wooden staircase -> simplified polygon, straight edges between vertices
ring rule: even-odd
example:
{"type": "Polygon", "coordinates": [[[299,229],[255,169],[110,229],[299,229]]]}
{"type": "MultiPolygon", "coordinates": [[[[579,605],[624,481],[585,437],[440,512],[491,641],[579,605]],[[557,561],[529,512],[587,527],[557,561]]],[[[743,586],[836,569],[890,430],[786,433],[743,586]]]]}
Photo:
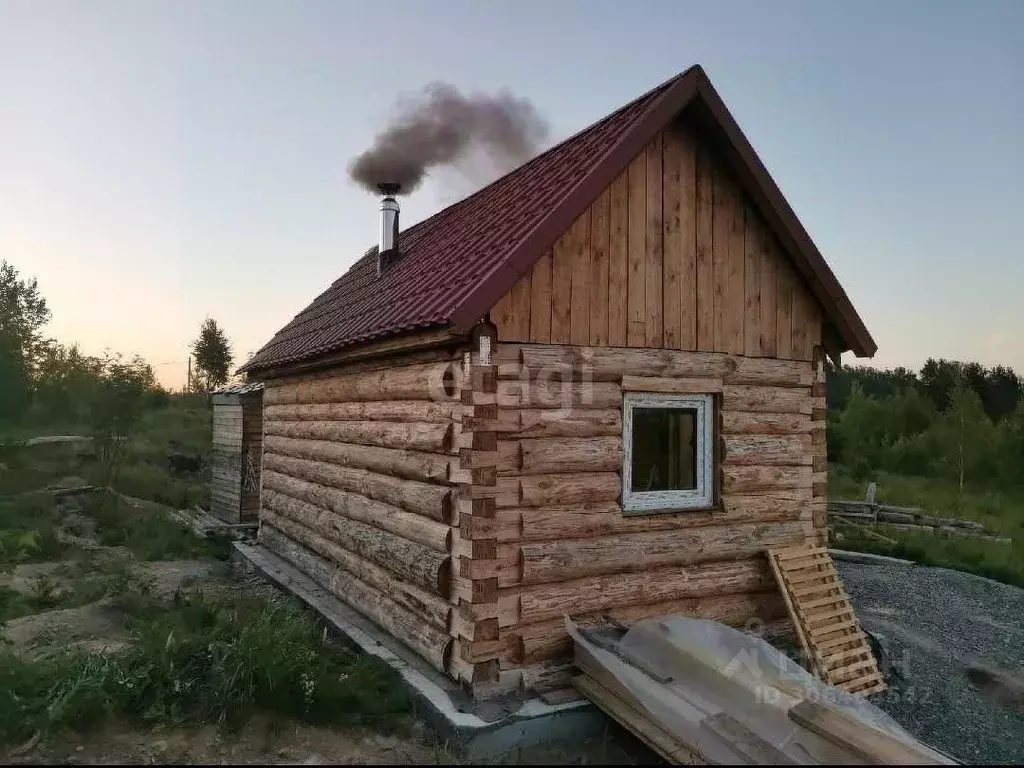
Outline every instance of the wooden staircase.
{"type": "Polygon", "coordinates": [[[801,644],[810,662],[811,671],[823,681],[860,697],[885,690],[886,686],[865,634],[861,629],[850,602],[826,548],[802,546],[790,548],[766,550],[770,565],[781,590],[801,644]]]}

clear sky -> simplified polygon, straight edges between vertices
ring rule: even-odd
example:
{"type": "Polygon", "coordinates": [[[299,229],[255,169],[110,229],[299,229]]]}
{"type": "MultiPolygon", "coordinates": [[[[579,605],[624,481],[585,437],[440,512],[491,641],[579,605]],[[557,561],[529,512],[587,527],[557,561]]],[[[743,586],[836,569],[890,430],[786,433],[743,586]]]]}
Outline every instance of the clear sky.
{"type": "MultiPolygon", "coordinates": [[[[560,140],[695,62],[705,69],[849,294],[879,344],[876,364],[917,366],[931,355],[1024,366],[1024,2],[585,2],[209,0],[0,0],[0,256],[38,280],[54,314],[49,333],[95,354],[105,348],[147,356],[165,384],[182,385],[188,343],[207,314],[225,326],[241,363],[376,241],[376,200],[347,180],[346,165],[384,125],[397,95],[439,78],[467,90],[508,88],[534,101],[560,140]]],[[[402,203],[405,226],[460,198],[466,185],[450,175],[436,177],[402,203]]]]}

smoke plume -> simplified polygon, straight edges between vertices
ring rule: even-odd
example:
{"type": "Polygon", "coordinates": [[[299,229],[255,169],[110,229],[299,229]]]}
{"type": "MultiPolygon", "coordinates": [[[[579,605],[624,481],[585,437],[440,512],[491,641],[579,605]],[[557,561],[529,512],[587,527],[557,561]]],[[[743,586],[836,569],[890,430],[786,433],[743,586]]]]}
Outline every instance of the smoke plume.
{"type": "Polygon", "coordinates": [[[504,90],[494,95],[478,93],[464,95],[452,85],[436,82],[428,85],[418,94],[400,100],[396,114],[390,125],[376,137],[373,146],[354,160],[350,168],[351,178],[374,193],[380,183],[400,184],[402,193],[413,192],[431,168],[439,166],[457,166],[477,150],[485,154],[497,176],[513,169],[534,155],[548,136],[549,126],[529,100],[520,98],[504,90]]]}

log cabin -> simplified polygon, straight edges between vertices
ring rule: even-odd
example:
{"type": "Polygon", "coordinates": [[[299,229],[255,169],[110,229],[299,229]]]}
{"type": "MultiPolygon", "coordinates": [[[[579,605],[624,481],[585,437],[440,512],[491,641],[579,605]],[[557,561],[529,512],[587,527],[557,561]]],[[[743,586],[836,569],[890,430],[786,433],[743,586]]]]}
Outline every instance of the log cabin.
{"type": "Polygon", "coordinates": [[[280,331],[242,369],[265,386],[260,543],[365,615],[480,699],[513,691],[539,693],[567,685],[570,647],[563,615],[585,622],[608,615],[624,621],[671,612],[737,624],[785,622],[786,612],[763,555],[765,547],[825,541],[826,451],[825,363],[847,352],[870,357],[877,347],[844,291],[699,65],[694,66],[472,195],[401,232],[395,199],[382,201],[381,241],[280,331]]]}

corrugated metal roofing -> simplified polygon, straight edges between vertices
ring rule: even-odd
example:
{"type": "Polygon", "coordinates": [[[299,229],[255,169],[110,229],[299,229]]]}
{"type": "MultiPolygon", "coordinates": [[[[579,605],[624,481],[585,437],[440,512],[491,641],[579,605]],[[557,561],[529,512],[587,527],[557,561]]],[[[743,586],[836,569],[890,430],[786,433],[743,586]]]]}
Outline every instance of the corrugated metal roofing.
{"type": "Polygon", "coordinates": [[[228,385],[211,391],[210,394],[215,395],[243,395],[263,390],[264,386],[263,382],[248,382],[248,383],[228,385]]]}
{"type": "MultiPolygon", "coordinates": [[[[255,370],[310,359],[350,345],[406,331],[450,324],[453,312],[479,282],[507,259],[517,245],[603,157],[607,151],[645,112],[648,106],[678,78],[674,78],[572,137],[545,152],[471,196],[400,233],[401,260],[379,278],[376,273],[376,250],[370,250],[250,359],[242,370],[255,370]]],[[[375,208],[367,200],[367,216],[374,215],[375,208]]]]}

